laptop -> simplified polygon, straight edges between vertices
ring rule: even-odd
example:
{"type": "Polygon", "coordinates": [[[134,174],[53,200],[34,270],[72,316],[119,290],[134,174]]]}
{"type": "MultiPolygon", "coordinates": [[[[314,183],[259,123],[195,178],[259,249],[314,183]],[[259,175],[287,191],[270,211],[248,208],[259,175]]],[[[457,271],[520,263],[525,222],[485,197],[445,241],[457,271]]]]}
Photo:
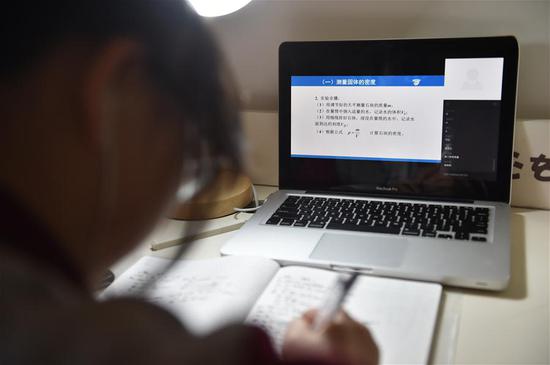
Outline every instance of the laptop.
{"type": "Polygon", "coordinates": [[[448,285],[500,291],[507,287],[510,277],[510,194],[519,46],[514,36],[501,37],[355,41],[287,42],[279,48],[279,191],[270,196],[262,207],[221,249],[222,255],[248,255],[272,258],[284,265],[297,264],[375,275],[437,282],[448,285]]]}

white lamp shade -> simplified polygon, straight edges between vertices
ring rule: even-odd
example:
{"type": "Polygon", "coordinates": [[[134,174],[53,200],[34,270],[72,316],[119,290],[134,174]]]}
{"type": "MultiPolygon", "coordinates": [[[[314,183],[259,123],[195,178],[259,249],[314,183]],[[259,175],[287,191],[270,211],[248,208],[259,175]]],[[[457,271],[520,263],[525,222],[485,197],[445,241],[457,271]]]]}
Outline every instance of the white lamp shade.
{"type": "Polygon", "coordinates": [[[213,17],[225,15],[229,14],[238,10],[247,5],[252,0],[187,0],[199,15],[206,17],[213,17]]]}

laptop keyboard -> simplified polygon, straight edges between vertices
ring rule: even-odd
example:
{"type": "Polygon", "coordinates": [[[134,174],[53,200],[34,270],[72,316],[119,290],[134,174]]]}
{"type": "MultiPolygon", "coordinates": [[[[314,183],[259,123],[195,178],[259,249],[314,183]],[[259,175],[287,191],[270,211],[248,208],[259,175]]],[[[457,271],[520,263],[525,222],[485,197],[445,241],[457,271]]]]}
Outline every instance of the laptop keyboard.
{"type": "Polygon", "coordinates": [[[489,217],[489,208],[438,204],[429,204],[387,201],[375,201],[331,198],[304,196],[289,196],[271,217],[267,220],[266,224],[272,225],[355,231],[400,235],[429,237],[483,242],[487,241],[489,217]]]}

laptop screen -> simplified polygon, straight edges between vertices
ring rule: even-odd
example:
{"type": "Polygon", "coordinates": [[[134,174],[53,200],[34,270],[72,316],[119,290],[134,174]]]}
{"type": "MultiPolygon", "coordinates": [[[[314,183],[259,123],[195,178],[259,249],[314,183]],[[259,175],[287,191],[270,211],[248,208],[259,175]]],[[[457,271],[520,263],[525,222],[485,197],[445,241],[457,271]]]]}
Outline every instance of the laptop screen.
{"type": "MultiPolygon", "coordinates": [[[[285,79],[290,101],[287,128],[281,118],[281,126],[288,138],[283,138],[287,145],[281,145],[285,153],[281,167],[293,170],[292,187],[313,190],[376,193],[384,195],[408,195],[412,196],[494,200],[488,189],[499,181],[499,172],[509,174],[510,170],[499,171],[506,163],[510,165],[510,152],[503,149],[511,147],[510,128],[503,127],[503,112],[511,110],[503,107],[503,86],[505,82],[505,53],[492,52],[473,54],[465,48],[461,57],[459,46],[447,52],[444,47],[429,47],[429,40],[403,41],[347,42],[350,49],[362,42],[365,55],[355,51],[355,59],[363,58],[362,66],[332,56],[332,61],[340,64],[343,72],[339,73],[337,65],[325,65],[324,73],[294,67],[285,79]],[[408,47],[416,42],[419,48],[413,60],[408,53],[408,47]],[[375,54],[383,50],[385,55],[368,58],[368,53],[375,54]]],[[[320,42],[328,47],[332,44],[343,53],[347,53],[342,47],[346,42],[320,42]]],[[[312,69],[322,69],[325,61],[312,69]]],[[[283,179],[288,177],[287,171],[281,171],[283,179]]],[[[506,102],[514,104],[515,98],[506,102]]],[[[513,123],[513,111],[509,118],[513,123]]],[[[458,40],[447,40],[452,44],[458,40]]]]}

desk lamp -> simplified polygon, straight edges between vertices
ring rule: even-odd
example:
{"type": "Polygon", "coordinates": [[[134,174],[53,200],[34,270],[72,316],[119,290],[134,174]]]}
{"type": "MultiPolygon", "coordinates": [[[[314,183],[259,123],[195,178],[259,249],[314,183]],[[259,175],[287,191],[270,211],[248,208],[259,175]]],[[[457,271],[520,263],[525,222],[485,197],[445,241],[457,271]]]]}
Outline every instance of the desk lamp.
{"type": "Polygon", "coordinates": [[[248,4],[252,0],[188,0],[189,4],[193,7],[198,14],[204,17],[214,17],[226,15],[234,12],[242,8],[248,4]]]}

